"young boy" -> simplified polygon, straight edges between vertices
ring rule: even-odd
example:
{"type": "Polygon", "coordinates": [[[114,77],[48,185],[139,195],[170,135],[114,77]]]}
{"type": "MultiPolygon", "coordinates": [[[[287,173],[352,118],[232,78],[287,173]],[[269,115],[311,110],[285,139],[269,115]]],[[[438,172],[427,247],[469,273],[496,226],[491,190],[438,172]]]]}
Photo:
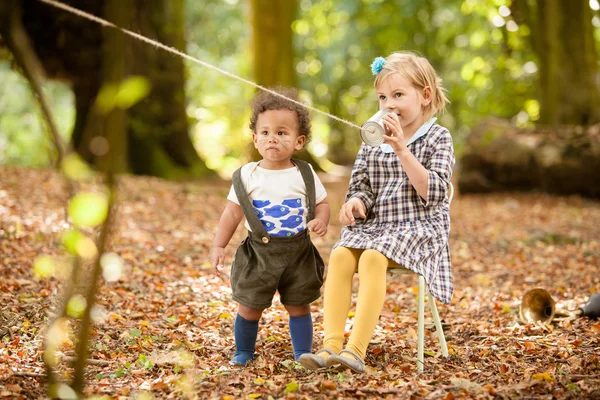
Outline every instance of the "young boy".
{"type": "MultiPolygon", "coordinates": [[[[268,92],[261,92],[254,98],[250,123],[254,145],[262,156],[262,160],[246,164],[235,172],[226,207],[220,219],[214,239],[210,260],[214,271],[219,277],[224,261],[224,250],[244,215],[249,236],[240,243],[232,262],[231,283],[233,298],[239,305],[234,330],[236,349],[231,364],[244,366],[253,358],[258,330],[258,323],[264,309],[270,306],[275,292],[279,292],[282,303],[290,315],[289,325],[295,359],[312,350],[313,325],[309,304],[318,298],[323,281],[324,262],[310,239],[309,232],[326,235],[330,214],[324,187],[310,165],[305,162],[291,158],[294,152],[302,149],[310,138],[310,118],[305,107],[268,92]]],[[[297,93],[294,89],[276,88],[277,93],[297,101],[297,93]]]]}

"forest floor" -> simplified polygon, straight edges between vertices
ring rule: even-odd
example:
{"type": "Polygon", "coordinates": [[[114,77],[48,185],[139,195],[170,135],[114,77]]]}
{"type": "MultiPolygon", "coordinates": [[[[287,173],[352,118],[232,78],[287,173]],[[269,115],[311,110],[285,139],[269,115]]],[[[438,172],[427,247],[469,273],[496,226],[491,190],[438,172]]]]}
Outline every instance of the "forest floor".
{"type": "MultiPolygon", "coordinates": [[[[416,276],[389,276],[385,306],[368,352],[366,374],[354,374],[349,371],[306,371],[293,361],[285,310],[277,299],[262,317],[255,360],[246,369],[233,369],[227,364],[234,350],[232,329],[236,312],[228,281],[214,277],[208,263],[212,238],[229,188],[228,182],[176,183],[153,178],[125,176],[120,182],[118,215],[109,247],[126,261],[126,269],[118,282],[102,282],[97,303],[101,311],[92,331],[85,395],[121,399],[179,398],[252,399],[404,398],[451,399],[459,398],[600,399],[600,322],[585,317],[553,322],[549,329],[518,322],[517,311],[524,292],[537,286],[548,290],[561,309],[574,310],[585,304],[590,295],[600,291],[600,202],[574,196],[560,197],[537,194],[456,195],[452,205],[451,248],[455,287],[452,304],[438,304],[451,356],[442,358],[434,329],[426,324],[424,373],[416,373],[417,281],[416,276]]],[[[42,254],[66,260],[59,234],[69,227],[64,217],[67,196],[62,178],[49,170],[0,166],[0,398],[33,399],[46,398],[46,380],[41,354],[49,317],[64,287],[60,278],[40,279],[33,274],[33,261],[42,254]]],[[[341,228],[336,216],[344,196],[347,179],[326,183],[332,208],[332,222],[325,237],[313,239],[326,261],[341,228]]],[[[74,355],[75,336],[62,340],[59,378],[67,381],[73,372],[67,363],[74,355]]],[[[315,328],[315,348],[323,340],[321,299],[312,305],[315,328]]],[[[227,250],[228,261],[245,232],[240,226],[227,250]]]]}

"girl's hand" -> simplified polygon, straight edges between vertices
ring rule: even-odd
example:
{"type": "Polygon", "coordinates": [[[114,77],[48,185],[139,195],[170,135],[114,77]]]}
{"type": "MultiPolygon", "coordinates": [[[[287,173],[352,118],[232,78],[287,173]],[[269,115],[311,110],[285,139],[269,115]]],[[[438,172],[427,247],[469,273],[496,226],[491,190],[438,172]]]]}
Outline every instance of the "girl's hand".
{"type": "Polygon", "coordinates": [[[398,153],[406,149],[406,142],[399,118],[394,112],[390,112],[383,117],[382,121],[385,127],[388,134],[383,136],[383,141],[391,146],[395,153],[398,153]]]}
{"type": "Polygon", "coordinates": [[[211,251],[210,262],[211,260],[211,265],[213,272],[217,277],[221,278],[221,270],[223,269],[224,259],[224,248],[215,246],[211,251]]]}
{"type": "Polygon", "coordinates": [[[314,232],[320,236],[324,236],[326,234],[327,230],[327,226],[322,220],[318,218],[314,218],[314,219],[310,221],[307,225],[309,232],[314,232]]]}
{"type": "Polygon", "coordinates": [[[354,226],[356,224],[355,217],[366,219],[366,207],[362,201],[358,197],[353,197],[341,207],[339,218],[341,223],[344,225],[350,225],[354,226]]]}

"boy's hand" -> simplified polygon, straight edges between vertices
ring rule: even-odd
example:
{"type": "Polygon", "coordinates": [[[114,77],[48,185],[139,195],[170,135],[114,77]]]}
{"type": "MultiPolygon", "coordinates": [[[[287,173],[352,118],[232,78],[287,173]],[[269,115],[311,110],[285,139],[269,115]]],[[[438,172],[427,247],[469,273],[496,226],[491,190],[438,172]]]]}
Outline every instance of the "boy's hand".
{"type": "Polygon", "coordinates": [[[353,197],[341,207],[339,219],[343,225],[353,225],[357,224],[355,218],[359,217],[366,220],[366,207],[362,201],[358,197],[353,197]]]}
{"type": "Polygon", "coordinates": [[[211,251],[210,261],[213,272],[220,278],[221,276],[221,270],[223,269],[224,259],[224,247],[215,247],[211,251]]]}
{"type": "Polygon", "coordinates": [[[327,230],[327,226],[324,221],[318,218],[314,218],[314,219],[309,222],[308,221],[307,227],[309,231],[310,232],[314,232],[320,236],[324,236],[326,234],[327,230]]]}

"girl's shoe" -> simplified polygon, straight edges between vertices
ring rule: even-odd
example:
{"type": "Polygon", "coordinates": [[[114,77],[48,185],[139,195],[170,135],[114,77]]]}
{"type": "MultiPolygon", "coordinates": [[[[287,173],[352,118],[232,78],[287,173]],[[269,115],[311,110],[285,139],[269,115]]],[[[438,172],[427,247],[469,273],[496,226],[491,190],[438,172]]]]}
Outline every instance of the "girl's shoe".
{"type": "Polygon", "coordinates": [[[315,370],[326,367],[326,359],[318,355],[320,352],[325,352],[331,355],[327,359],[331,358],[331,357],[335,356],[335,352],[332,350],[327,348],[323,348],[315,353],[316,354],[310,353],[305,353],[300,356],[298,360],[301,365],[305,368],[311,370],[315,370]]]}
{"type": "Polygon", "coordinates": [[[357,353],[349,349],[345,349],[340,351],[339,355],[333,355],[324,360],[327,367],[340,366],[344,368],[349,368],[354,372],[361,373],[365,373],[365,364],[361,357],[357,353]],[[347,353],[354,358],[342,357],[342,353],[347,353]]]}

